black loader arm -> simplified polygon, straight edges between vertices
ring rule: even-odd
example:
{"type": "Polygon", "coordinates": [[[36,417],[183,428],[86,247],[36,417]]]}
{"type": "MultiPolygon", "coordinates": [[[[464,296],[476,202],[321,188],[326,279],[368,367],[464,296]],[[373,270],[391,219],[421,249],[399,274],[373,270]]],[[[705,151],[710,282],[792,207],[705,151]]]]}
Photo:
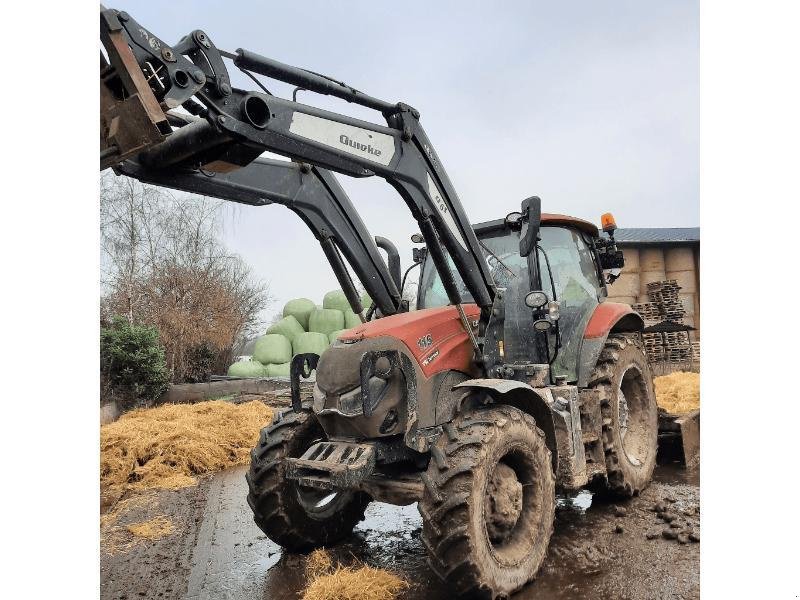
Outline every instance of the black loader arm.
{"type": "Polygon", "coordinates": [[[214,173],[196,170],[156,169],[146,167],[134,160],[126,161],[116,167],[116,172],[150,184],[254,206],[280,204],[297,214],[309,228],[319,242],[354,312],[363,317],[364,306],[342,259],[342,253],[383,315],[395,314],[400,308],[401,294],[367,229],[333,174],[325,170],[305,164],[267,159],[260,156],[245,167],[226,173],[214,173]]]}
{"type": "Polygon", "coordinates": [[[448,254],[475,302],[482,308],[482,324],[488,320],[496,290],[478,241],[449,178],[419,120],[419,113],[408,105],[375,99],[333,79],[281,63],[241,49],[233,53],[219,51],[204,32],[194,31],[170,48],[125,13],[109,10],[100,24],[118,22],[162,109],[168,110],[178,105],[201,119],[171,133],[162,141],[151,142],[136,158],[138,164],[152,170],[201,169],[208,172],[229,173],[249,165],[266,150],[300,162],[354,177],[378,176],[386,180],[400,193],[417,221],[452,304],[456,304],[471,335],[461,304],[463,300],[446,260],[448,254]],[[330,95],[380,111],[386,121],[386,127],[271,95],[253,74],[260,74],[318,93],[330,95]],[[232,88],[222,58],[227,58],[257,82],[260,92],[232,88]]]}

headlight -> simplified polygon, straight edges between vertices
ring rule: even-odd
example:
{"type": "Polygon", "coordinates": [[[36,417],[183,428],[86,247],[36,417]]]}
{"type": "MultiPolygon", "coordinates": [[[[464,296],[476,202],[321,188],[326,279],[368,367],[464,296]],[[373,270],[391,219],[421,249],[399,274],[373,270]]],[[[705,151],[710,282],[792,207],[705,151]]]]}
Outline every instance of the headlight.
{"type": "Polygon", "coordinates": [[[544,305],[548,303],[548,298],[546,294],[542,291],[530,291],[525,297],[524,301],[526,305],[530,308],[534,309],[543,307],[544,305]]]}
{"type": "Polygon", "coordinates": [[[549,330],[551,326],[551,322],[545,319],[541,319],[534,322],[533,326],[536,331],[545,332],[549,330]]]}

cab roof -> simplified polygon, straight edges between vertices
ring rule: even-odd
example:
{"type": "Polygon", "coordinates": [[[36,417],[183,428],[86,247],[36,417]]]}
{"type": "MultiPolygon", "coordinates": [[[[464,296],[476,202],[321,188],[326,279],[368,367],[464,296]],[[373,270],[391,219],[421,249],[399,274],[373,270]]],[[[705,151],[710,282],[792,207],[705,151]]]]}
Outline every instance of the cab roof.
{"type": "MultiPolygon", "coordinates": [[[[595,237],[599,235],[599,230],[593,223],[571,216],[553,213],[541,213],[541,226],[549,226],[572,227],[595,237]]],[[[493,220],[474,224],[473,228],[477,234],[487,233],[494,230],[499,230],[505,228],[505,223],[504,219],[493,220]]]]}

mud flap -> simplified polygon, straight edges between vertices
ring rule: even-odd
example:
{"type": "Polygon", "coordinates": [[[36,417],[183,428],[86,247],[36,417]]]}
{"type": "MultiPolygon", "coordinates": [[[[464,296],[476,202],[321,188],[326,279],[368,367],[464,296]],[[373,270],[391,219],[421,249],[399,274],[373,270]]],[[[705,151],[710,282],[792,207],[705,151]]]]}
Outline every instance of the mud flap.
{"type": "Polygon", "coordinates": [[[659,462],[662,463],[676,460],[682,463],[688,469],[699,467],[700,455],[700,409],[681,415],[677,415],[659,412],[659,462]]]}
{"type": "Polygon", "coordinates": [[[684,460],[687,469],[692,469],[699,466],[700,454],[700,409],[687,414],[676,420],[679,427],[681,436],[684,460]]]}
{"type": "Polygon", "coordinates": [[[375,450],[373,445],[343,442],[322,441],[313,445],[299,458],[287,458],[287,478],[297,480],[300,485],[324,489],[350,489],[358,487],[373,472],[375,465],[375,450]]]}

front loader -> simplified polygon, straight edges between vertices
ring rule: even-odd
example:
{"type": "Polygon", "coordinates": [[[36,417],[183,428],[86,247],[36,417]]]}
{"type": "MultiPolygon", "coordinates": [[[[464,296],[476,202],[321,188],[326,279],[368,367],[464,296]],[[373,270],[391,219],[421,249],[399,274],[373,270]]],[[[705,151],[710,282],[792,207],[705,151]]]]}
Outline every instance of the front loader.
{"type": "Polygon", "coordinates": [[[123,12],[102,10],[100,31],[110,58],[100,65],[106,85],[101,163],[144,181],[240,201],[278,199],[301,215],[321,242],[331,240],[337,251],[326,254],[347,293],[353,286],[337,252],[345,254],[378,307],[364,314],[356,297],[347,296],[365,322],[341,334],[327,352],[295,356],[291,367],[292,407],[277,413],[252,452],[248,500],[259,528],[287,550],[303,552],[342,541],[352,532],[370,501],[418,505],[431,568],[450,584],[455,596],[506,597],[534,579],[547,551],[553,527],[556,489],[575,490],[588,486],[610,498],[630,498],[649,484],[656,459],[657,413],[650,370],[639,339],[643,321],[629,306],[608,302],[606,287],[624,263],[613,237],[613,218],[603,215],[604,237],[592,223],[563,215],[542,213],[540,198],[530,197],[505,218],[472,227],[441,161],[411,105],[378,100],[332,78],[284,64],[245,50],[223,52],[199,29],[170,47],[123,12]],[[353,177],[381,177],[396,189],[419,225],[420,285],[416,311],[404,312],[397,275],[391,276],[330,171],[353,177]],[[329,95],[379,111],[387,125],[375,124],[272,95],[255,75],[272,78],[314,93],[329,95]],[[238,89],[230,82],[223,57],[257,81],[259,91],[238,89]],[[316,368],[313,394],[304,398],[298,382],[316,368]],[[312,220],[322,206],[334,207],[341,219],[312,220]],[[265,150],[290,159],[275,165],[260,156],[265,150]],[[323,193],[308,193],[317,184],[323,193]]]}

